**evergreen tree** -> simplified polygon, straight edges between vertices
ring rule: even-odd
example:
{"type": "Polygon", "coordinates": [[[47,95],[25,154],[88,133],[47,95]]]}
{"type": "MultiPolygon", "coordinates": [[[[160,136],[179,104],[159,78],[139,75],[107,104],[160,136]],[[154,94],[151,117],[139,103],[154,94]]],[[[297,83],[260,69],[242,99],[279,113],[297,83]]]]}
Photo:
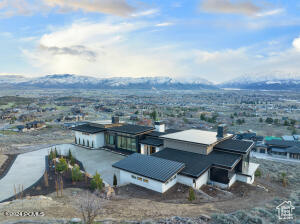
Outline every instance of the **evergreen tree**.
{"type": "Polygon", "coordinates": [[[193,188],[191,186],[189,189],[189,195],[188,200],[192,202],[193,201],[196,199],[195,194],[195,192],[193,188]]]}
{"type": "Polygon", "coordinates": [[[100,191],[102,190],[103,186],[103,182],[102,178],[101,178],[99,173],[96,170],[96,174],[94,175],[92,180],[91,181],[91,187],[93,190],[97,190],[96,189],[100,191]]]}
{"type": "Polygon", "coordinates": [[[117,184],[117,178],[115,174],[114,173],[113,180],[113,186],[115,186],[116,188],[117,184]]]}

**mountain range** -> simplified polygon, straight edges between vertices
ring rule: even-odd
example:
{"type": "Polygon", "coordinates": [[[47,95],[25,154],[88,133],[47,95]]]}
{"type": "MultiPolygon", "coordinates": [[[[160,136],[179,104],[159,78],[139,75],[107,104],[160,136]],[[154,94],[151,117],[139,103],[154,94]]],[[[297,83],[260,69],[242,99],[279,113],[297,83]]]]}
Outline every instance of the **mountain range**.
{"type": "Polygon", "coordinates": [[[12,87],[23,88],[56,88],[73,89],[77,88],[86,89],[150,89],[169,90],[173,89],[182,90],[188,89],[192,90],[201,89],[218,89],[213,83],[203,79],[192,82],[187,81],[185,82],[180,81],[167,77],[145,77],[139,78],[125,77],[103,78],[98,78],[86,76],[82,76],[67,74],[56,74],[54,75],[48,75],[40,77],[34,78],[26,78],[22,76],[0,76],[0,86],[14,88],[12,87]]]}
{"type": "Polygon", "coordinates": [[[242,89],[255,90],[293,90],[300,91],[300,77],[299,75],[291,74],[284,74],[277,72],[273,72],[272,74],[264,75],[245,75],[229,81],[227,82],[222,83],[217,86],[220,88],[242,89]]]}
{"type": "Polygon", "coordinates": [[[77,89],[79,88],[84,89],[140,89],[175,90],[197,90],[210,89],[210,90],[222,88],[257,90],[293,90],[300,91],[300,76],[290,75],[282,76],[278,75],[274,76],[245,76],[237,78],[233,80],[216,85],[208,80],[202,79],[195,81],[181,81],[168,77],[145,77],[137,78],[127,77],[99,78],[67,74],[56,74],[52,75],[48,75],[34,78],[29,78],[17,75],[4,75],[0,76],[0,88],[17,88],[21,89],[36,88],[77,89]]]}

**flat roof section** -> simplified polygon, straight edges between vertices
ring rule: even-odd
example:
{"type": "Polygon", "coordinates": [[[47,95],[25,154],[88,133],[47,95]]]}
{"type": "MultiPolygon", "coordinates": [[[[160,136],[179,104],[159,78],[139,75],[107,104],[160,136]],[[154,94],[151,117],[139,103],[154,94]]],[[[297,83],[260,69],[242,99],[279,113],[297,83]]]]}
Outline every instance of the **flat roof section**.
{"type": "Polygon", "coordinates": [[[154,146],[159,146],[163,145],[163,140],[161,139],[150,137],[146,137],[145,139],[141,139],[139,142],[142,144],[154,146]]]}
{"type": "MultiPolygon", "coordinates": [[[[163,135],[160,137],[162,138],[188,142],[206,145],[210,145],[220,140],[221,139],[217,138],[217,132],[206,131],[202,130],[194,129],[188,129],[190,130],[186,130],[174,133],[163,135]]],[[[224,137],[224,138],[234,136],[231,134],[226,134],[224,137]]]]}
{"type": "Polygon", "coordinates": [[[93,134],[105,131],[107,129],[103,128],[100,124],[91,123],[87,123],[87,124],[80,125],[70,128],[71,130],[87,133],[93,134]]]}
{"type": "Polygon", "coordinates": [[[124,170],[131,173],[159,181],[164,183],[170,179],[173,176],[182,170],[185,166],[184,164],[176,161],[167,160],[162,158],[154,157],[148,155],[144,155],[137,153],[135,153],[112,165],[112,166],[119,169],[124,170]]]}
{"type": "Polygon", "coordinates": [[[227,139],[225,140],[224,140],[214,146],[214,149],[231,152],[243,153],[244,154],[248,152],[254,145],[254,143],[253,141],[249,141],[233,139],[227,139]]]}
{"type": "Polygon", "coordinates": [[[118,126],[107,128],[107,130],[123,133],[135,135],[141,134],[155,129],[153,127],[137,125],[127,124],[123,124],[125,125],[118,126]]]}

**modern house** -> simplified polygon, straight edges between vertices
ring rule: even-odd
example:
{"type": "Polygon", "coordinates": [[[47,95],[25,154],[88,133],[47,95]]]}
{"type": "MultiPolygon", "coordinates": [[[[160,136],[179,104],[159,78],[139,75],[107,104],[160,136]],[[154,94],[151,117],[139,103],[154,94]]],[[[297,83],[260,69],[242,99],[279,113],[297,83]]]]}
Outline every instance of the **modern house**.
{"type": "Polygon", "coordinates": [[[284,140],[279,140],[275,139],[273,140],[265,141],[265,144],[268,152],[274,156],[279,157],[290,159],[300,159],[300,141],[284,140]]]}
{"type": "Polygon", "coordinates": [[[144,126],[113,122],[112,124],[104,125],[91,123],[71,128],[75,133],[75,144],[94,149],[99,148],[105,148],[127,155],[127,157],[112,165],[119,173],[119,179],[118,183],[122,185],[131,183],[159,192],[163,193],[176,184],[179,183],[198,189],[205,184],[209,184],[218,186],[222,188],[228,188],[237,181],[245,182],[251,184],[254,182],[254,174],[259,165],[249,162],[249,154],[254,145],[254,141],[234,139],[234,135],[227,133],[225,125],[220,125],[217,132],[206,131],[195,129],[183,130],[165,129],[165,124],[161,122],[156,122],[154,127],[144,126]]]}

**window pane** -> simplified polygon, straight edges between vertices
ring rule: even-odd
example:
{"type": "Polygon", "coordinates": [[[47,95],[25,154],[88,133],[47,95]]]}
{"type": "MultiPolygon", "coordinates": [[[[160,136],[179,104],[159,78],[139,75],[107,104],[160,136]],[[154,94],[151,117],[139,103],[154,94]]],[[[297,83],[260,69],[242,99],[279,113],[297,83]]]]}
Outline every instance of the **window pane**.
{"type": "Polygon", "coordinates": [[[118,148],[121,148],[121,136],[118,136],[118,140],[117,138],[118,141],[118,145],[117,143],[118,148]]]}
{"type": "Polygon", "coordinates": [[[130,150],[131,150],[131,138],[127,138],[127,149],[130,150]]]}
{"type": "Polygon", "coordinates": [[[126,137],[123,137],[122,135],[122,140],[121,147],[124,149],[126,149],[126,137]]]}
{"type": "Polygon", "coordinates": [[[136,139],[133,138],[131,141],[131,145],[132,151],[137,151],[136,148],[136,139]]]}
{"type": "Polygon", "coordinates": [[[114,145],[114,137],[115,136],[111,135],[109,137],[109,144],[114,145]]]}

